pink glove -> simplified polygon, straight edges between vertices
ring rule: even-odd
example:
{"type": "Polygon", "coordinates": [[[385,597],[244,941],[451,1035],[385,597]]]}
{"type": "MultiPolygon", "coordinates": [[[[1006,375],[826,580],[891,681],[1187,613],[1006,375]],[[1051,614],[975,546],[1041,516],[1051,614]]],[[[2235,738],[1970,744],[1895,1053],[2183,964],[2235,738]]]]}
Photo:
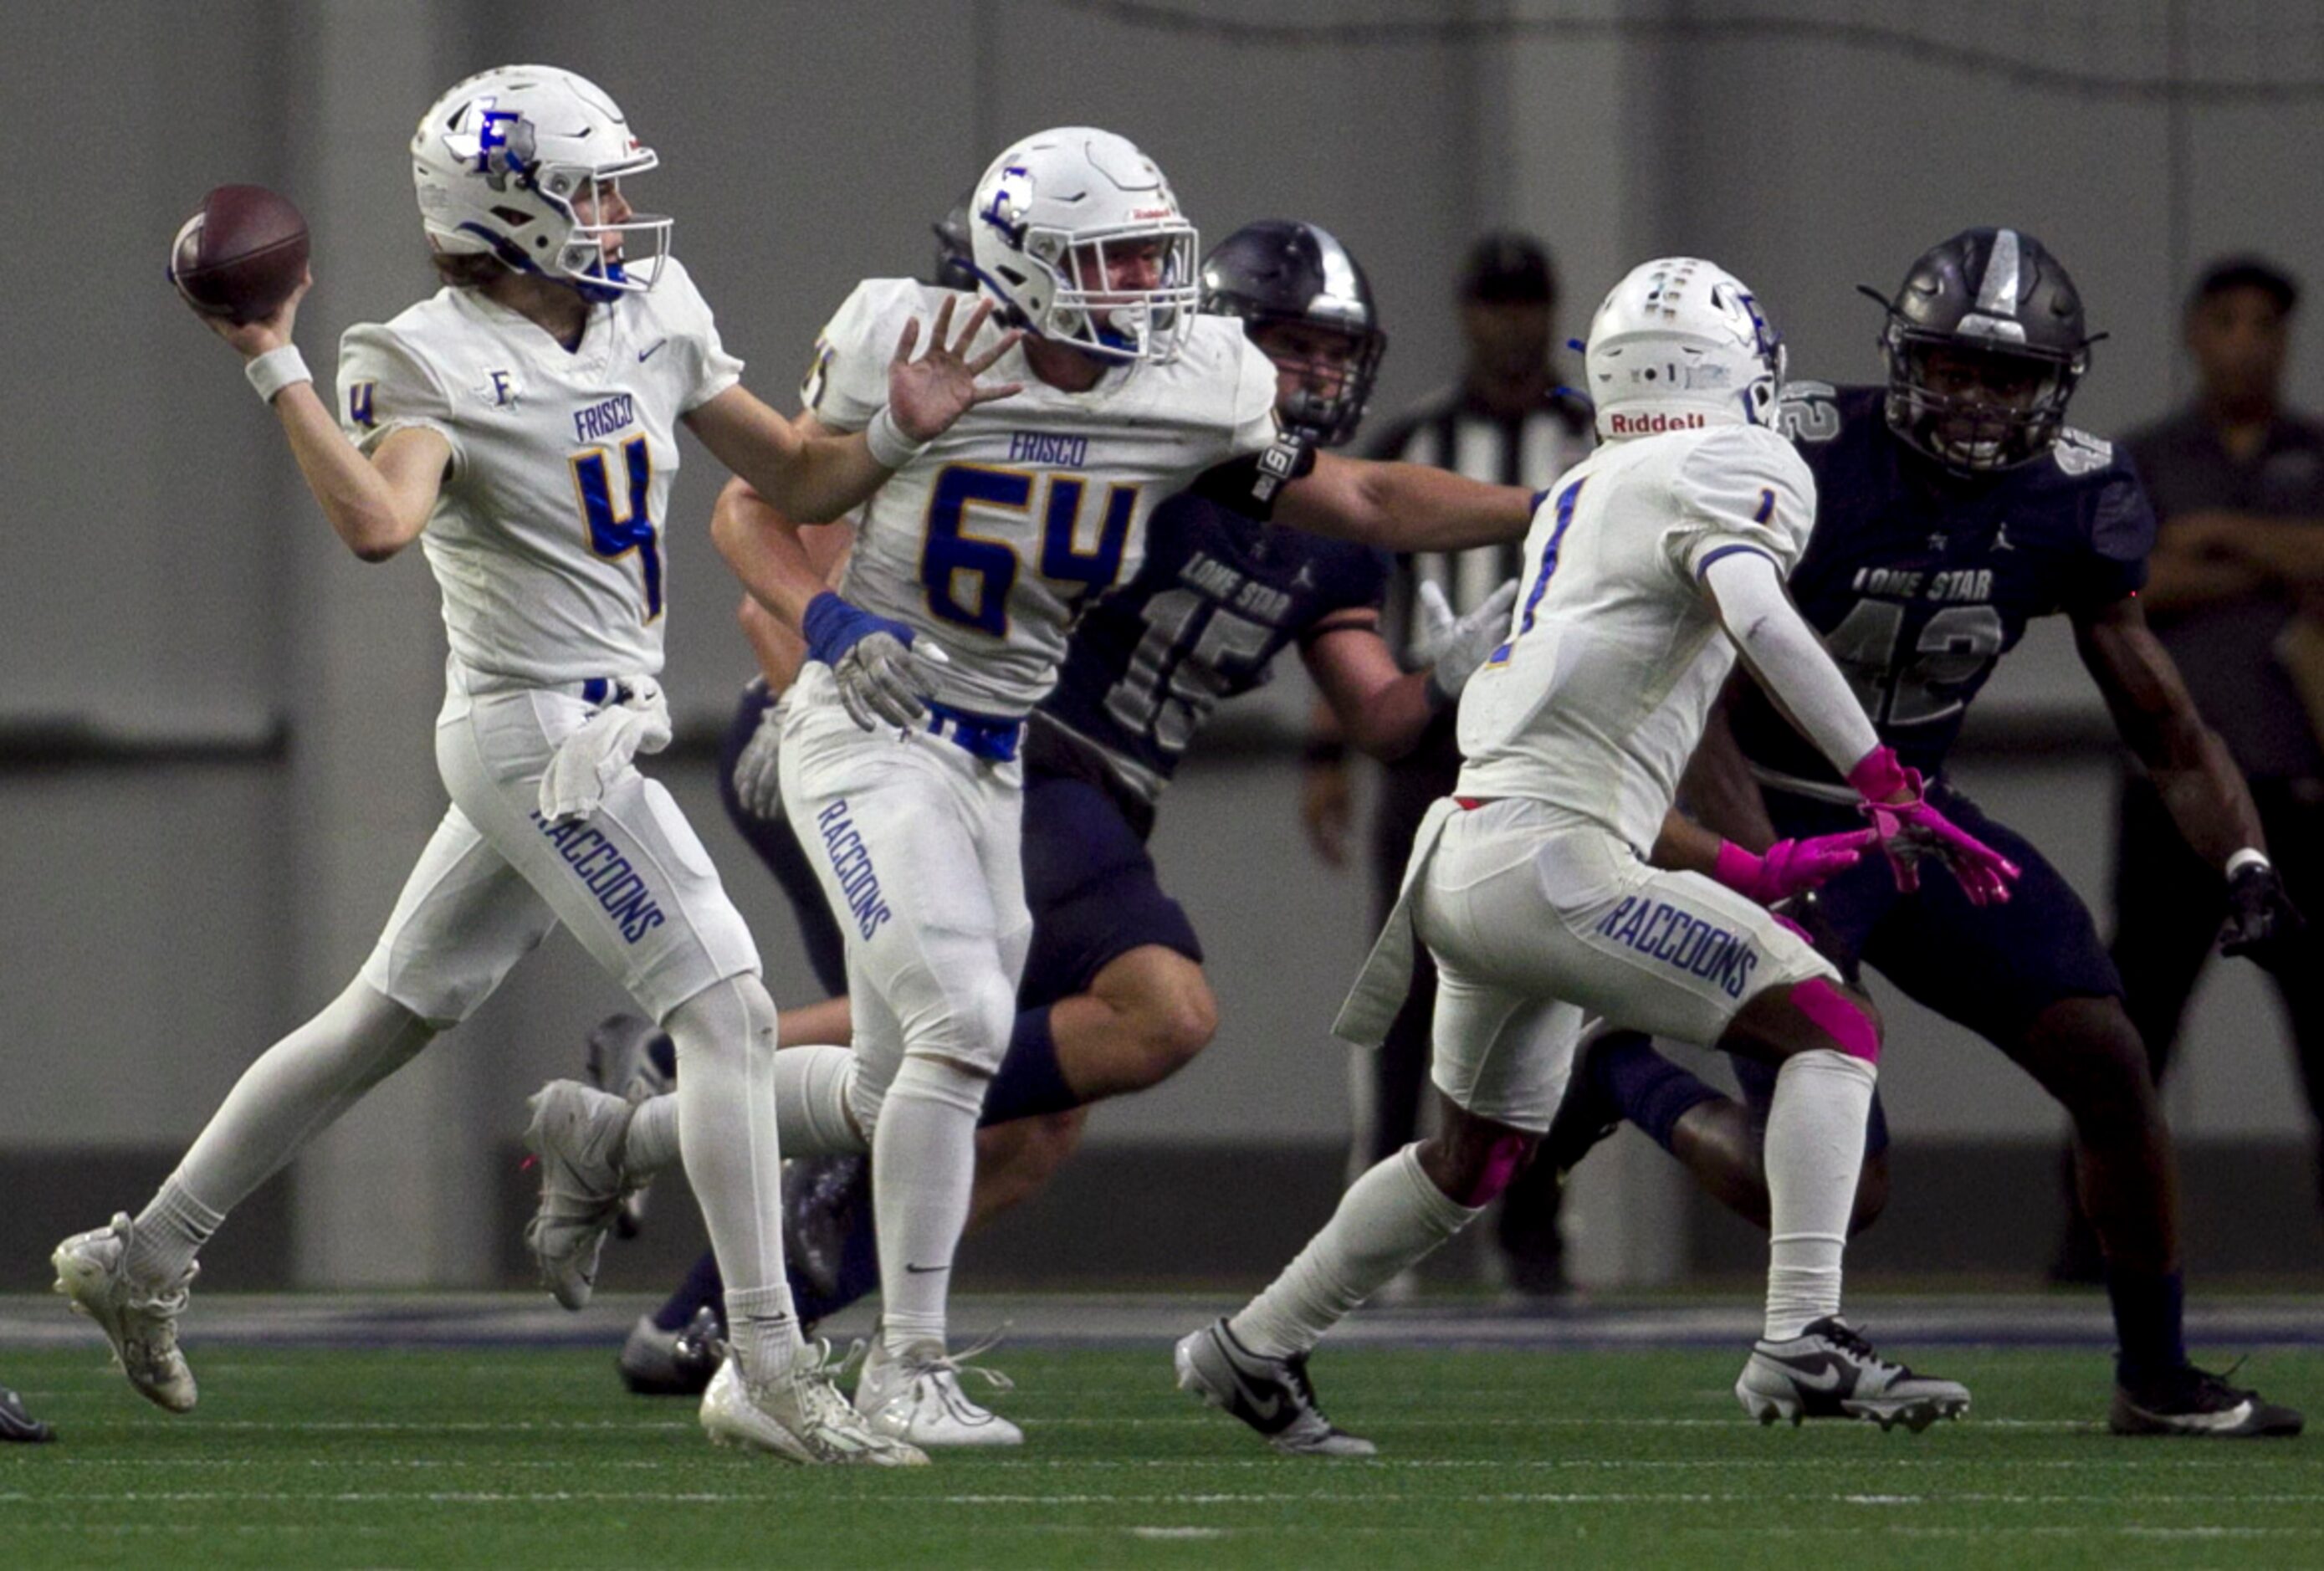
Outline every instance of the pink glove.
{"type": "Polygon", "coordinates": [[[1901,766],[1893,749],[1883,745],[1868,753],[1849,773],[1849,781],[1866,799],[1858,808],[1871,821],[1875,835],[1889,860],[1898,890],[1910,892],[1919,889],[1919,861],[1933,856],[1950,870],[1972,904],[1982,906],[2006,902],[2010,897],[2010,883],[2021,872],[2015,864],[1954,826],[1924,799],[1923,776],[1918,772],[1901,766]],[[1900,790],[1911,793],[1905,801],[1890,801],[1900,790]]]}
{"type": "Polygon", "coordinates": [[[1719,882],[1766,907],[1818,886],[1859,861],[1863,849],[1876,842],[1877,831],[1868,829],[1776,843],[1757,855],[1729,841],[1721,843],[1712,873],[1719,882]]]}

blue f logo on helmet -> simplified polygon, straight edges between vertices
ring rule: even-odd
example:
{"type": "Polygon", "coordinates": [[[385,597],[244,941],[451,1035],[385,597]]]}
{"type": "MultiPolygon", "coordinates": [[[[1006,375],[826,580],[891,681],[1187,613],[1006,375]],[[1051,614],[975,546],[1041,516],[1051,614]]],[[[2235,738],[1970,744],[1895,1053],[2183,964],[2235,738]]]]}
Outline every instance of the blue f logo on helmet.
{"type": "Polygon", "coordinates": [[[618,204],[617,181],[658,167],[658,156],[633,136],[619,107],[588,79],[551,66],[510,66],[478,74],[455,86],[424,114],[410,143],[416,193],[430,244],[447,254],[492,254],[511,269],[566,282],[594,301],[651,289],[667,250],[671,219],[632,213],[606,219],[607,204],[618,204]],[[586,204],[591,220],[585,224],[576,202],[586,204]]]}
{"type": "Polygon", "coordinates": [[[1164,362],[1176,357],[1192,334],[1199,291],[1195,273],[1196,232],[1182,215],[1162,171],[1127,139],[1098,128],[1074,126],[1040,133],[1008,149],[990,165],[976,187],[971,238],[977,277],[1035,335],[1109,360],[1164,362]]]}

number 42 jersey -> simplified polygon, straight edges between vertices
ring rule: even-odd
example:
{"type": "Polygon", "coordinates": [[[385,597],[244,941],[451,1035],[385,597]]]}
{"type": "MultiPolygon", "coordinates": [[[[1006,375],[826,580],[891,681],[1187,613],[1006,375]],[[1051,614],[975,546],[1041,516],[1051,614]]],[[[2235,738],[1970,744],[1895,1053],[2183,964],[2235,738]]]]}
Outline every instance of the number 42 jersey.
{"type": "MultiPolygon", "coordinates": [[[[1204,316],[1176,360],[1109,369],[1093,391],[1071,394],[1042,383],[1013,348],[985,374],[985,380],[1024,384],[1018,395],[973,407],[864,504],[841,592],[858,607],[907,624],[948,656],[934,697],[957,708],[1000,716],[1024,716],[1053,687],[1069,630],[1082,602],[1136,576],[1144,554],[1147,520],[1158,501],[1227,459],[1267,451],[1275,442],[1275,369],[1232,318],[1204,316]]],[[[861,430],[886,401],[887,370],[907,320],[919,319],[924,344],[945,300],[954,302],[956,332],[974,298],[904,279],[861,283],[827,326],[802,387],[803,402],[829,430],[861,430]]],[[[1001,331],[988,321],[974,347],[987,346],[1001,331]]]]}
{"type": "MultiPolygon", "coordinates": [[[[1790,593],[1858,695],[1880,737],[1908,764],[1933,777],[1998,659],[2019,642],[2030,620],[2044,615],[2100,609],[2142,587],[2155,518],[2127,460],[2112,444],[2068,428],[2048,455],[1987,477],[1953,476],[1904,443],[1886,423],[1884,389],[1801,382],[1786,389],[1783,425],[1816,476],[1817,519],[1805,554],[1789,578],[1790,593]]],[[[1736,737],[1764,782],[1852,800],[1825,762],[1776,712],[1755,684],[1743,684],[1733,716],[1736,737]]]]}

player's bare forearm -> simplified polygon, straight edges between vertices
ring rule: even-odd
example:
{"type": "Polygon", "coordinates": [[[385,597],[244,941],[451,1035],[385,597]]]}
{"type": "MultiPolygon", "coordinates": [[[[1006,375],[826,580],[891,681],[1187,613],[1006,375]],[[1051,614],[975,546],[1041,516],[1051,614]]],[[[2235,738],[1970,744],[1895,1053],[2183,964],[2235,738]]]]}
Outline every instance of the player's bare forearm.
{"type": "Polygon", "coordinates": [[[762,495],[746,481],[738,477],[724,487],[713,512],[712,533],[715,543],[752,598],[769,611],[784,627],[797,633],[802,628],[807,605],[828,587],[801,539],[801,524],[762,495]]]}
{"type": "Polygon", "coordinates": [[[1738,675],[1731,679],[1720,702],[1713,707],[1696,750],[1680,782],[1679,799],[1706,830],[1755,852],[1764,851],[1778,839],[1759,787],[1734,735],[1729,715],[1738,682],[1749,679],[1738,675]]]}
{"type": "Polygon", "coordinates": [[[795,681],[806,659],[805,641],[748,593],[741,600],[737,617],[747,642],[751,644],[758,669],[770,693],[780,695],[795,681]]]}
{"type": "Polygon", "coordinates": [[[862,433],[838,437],[823,431],[807,417],[795,424],[738,385],[726,390],[685,416],[687,425],[718,460],[787,517],[803,524],[826,522],[858,506],[882,485],[890,474],[872,458],[862,433]]]}
{"type": "Polygon", "coordinates": [[[2246,783],[2222,741],[2204,722],[2170,655],[2150,631],[2135,601],[2126,599],[2073,619],[2077,647],[2104,698],[2124,741],[2146,766],[2182,836],[2196,852],[2218,868],[2239,848],[2264,849],[2264,837],[2246,783]]]}
{"type": "Polygon", "coordinates": [[[286,386],[272,402],[302,475],[334,531],[355,555],[367,562],[385,561],[419,537],[431,514],[451,453],[449,443],[438,432],[416,427],[392,431],[369,458],[349,441],[309,382],[286,386]]]}
{"type": "Polygon", "coordinates": [[[1646,860],[1654,866],[1671,871],[1689,871],[1713,876],[1724,837],[1674,810],[1668,812],[1646,860]]]}
{"type": "Polygon", "coordinates": [[[1438,709],[1429,697],[1426,672],[1404,673],[1376,630],[1377,618],[1366,613],[1362,620],[1333,628],[1312,639],[1302,652],[1324,703],[1333,735],[1384,762],[1405,756],[1418,743],[1438,709]]]}
{"type": "Polygon", "coordinates": [[[1356,459],[1322,452],[1310,473],[1286,486],[1276,504],[1275,518],[1292,527],[1400,551],[1462,549],[1524,538],[1530,524],[1533,494],[1521,487],[1490,485],[1434,467],[1408,463],[1356,459]]]}

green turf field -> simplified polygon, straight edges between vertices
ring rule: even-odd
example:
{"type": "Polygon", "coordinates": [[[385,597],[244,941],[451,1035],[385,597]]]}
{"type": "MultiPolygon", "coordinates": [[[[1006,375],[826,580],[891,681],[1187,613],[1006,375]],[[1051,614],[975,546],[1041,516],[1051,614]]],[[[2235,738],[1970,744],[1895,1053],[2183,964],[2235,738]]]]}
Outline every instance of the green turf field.
{"type": "MultiPolygon", "coordinates": [[[[626,1397],[602,1351],[284,1352],[195,1349],[205,1395],[198,1416],[173,1419],[134,1399],[95,1352],[12,1352],[2,1372],[65,1437],[56,1446],[0,1446],[0,1566],[663,1567],[751,1565],[854,1567],[1547,1566],[2281,1566],[2324,1564],[2324,1440],[2234,1444],[2116,1440],[2099,1430],[2107,1365],[2093,1353],[1952,1351],[1923,1362],[1973,1386],[1977,1416],[1915,1437],[1857,1424],[1763,1430],[1742,1420],[1729,1391],[1734,1354],[1327,1352],[1315,1372],[1335,1418],[1381,1443],[1377,1461],[1323,1463],[1273,1457],[1237,1426],[1170,1389],[1167,1353],[1013,1352],[1004,1362],[1019,1386],[1000,1403],[1028,1430],[1022,1452],[900,1472],[805,1470],[707,1446],[687,1403],[626,1397]]],[[[2324,1396],[2324,1354],[2270,1353],[2249,1372],[2273,1395],[2314,1409],[2324,1396]]]]}

